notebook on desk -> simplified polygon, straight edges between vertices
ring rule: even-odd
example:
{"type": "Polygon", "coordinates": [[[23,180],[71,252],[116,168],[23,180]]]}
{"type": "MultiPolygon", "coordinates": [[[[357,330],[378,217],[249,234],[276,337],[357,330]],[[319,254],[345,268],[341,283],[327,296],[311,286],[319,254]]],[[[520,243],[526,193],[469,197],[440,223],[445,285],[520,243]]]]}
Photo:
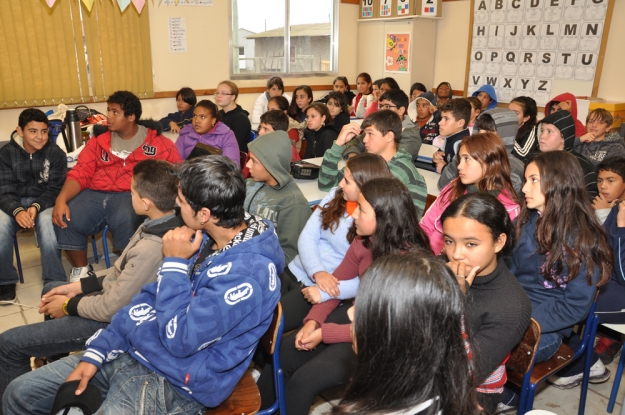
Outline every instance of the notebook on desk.
{"type": "Polygon", "coordinates": [[[432,171],[436,171],[436,170],[432,163],[433,154],[439,149],[429,144],[422,144],[419,150],[419,153],[415,162],[415,166],[418,168],[427,170],[432,171]]]}

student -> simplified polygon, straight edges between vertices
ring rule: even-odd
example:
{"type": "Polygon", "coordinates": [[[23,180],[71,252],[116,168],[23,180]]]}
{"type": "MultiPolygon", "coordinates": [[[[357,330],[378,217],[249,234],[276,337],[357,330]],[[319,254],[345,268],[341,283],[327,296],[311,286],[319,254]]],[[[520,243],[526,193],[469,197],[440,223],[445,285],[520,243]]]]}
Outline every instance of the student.
{"type": "MultiPolygon", "coordinates": [[[[339,92],[344,94],[347,100],[348,106],[350,102],[351,103],[355,96],[354,92],[351,92],[349,82],[345,76],[339,76],[334,79],[333,84],[333,92],[339,92]]],[[[329,96],[329,93],[316,101],[322,103],[327,104],[329,96]]]]}
{"type": "Polygon", "coordinates": [[[288,266],[281,276],[282,296],[281,300],[285,322],[285,332],[298,328],[310,310],[311,304],[305,300],[301,291],[302,287],[317,285],[322,292],[323,299],[327,300],[331,295],[345,299],[354,297],[359,281],[352,282],[352,296],[348,296],[345,280],[339,287],[335,278],[331,275],[344,258],[350,244],[356,235],[350,229],[353,222],[351,215],[357,206],[358,195],[363,184],[374,178],[385,177],[392,177],[386,162],[381,156],[364,152],[347,160],[343,178],[337,187],[333,188],[321,202],[306,224],[298,240],[299,253],[288,266]]]}
{"type": "Polygon", "coordinates": [[[304,136],[307,143],[304,159],[319,157],[323,157],[324,153],[331,147],[338,134],[332,123],[332,118],[326,105],[319,103],[313,103],[305,109],[307,127],[304,133],[304,136]]]}
{"type": "Polygon", "coordinates": [[[457,147],[463,138],[470,135],[470,131],[467,127],[471,113],[471,104],[465,99],[460,98],[446,102],[441,108],[441,120],[439,123],[439,132],[441,137],[445,141],[437,144],[437,139],[432,143],[443,151],[437,151],[433,156],[433,162],[438,173],[441,174],[446,165],[452,161],[457,151],[457,147]]]}
{"type": "Polygon", "coordinates": [[[282,130],[271,133],[265,134],[250,143],[249,148],[250,159],[246,165],[252,178],[246,180],[246,194],[244,206],[246,211],[270,221],[274,224],[287,264],[297,255],[297,240],[311,213],[309,204],[290,174],[290,164],[292,155],[291,144],[286,133],[282,130]]]}
{"type": "Polygon", "coordinates": [[[35,227],[42,258],[42,277],[44,284],[54,281],[65,281],[67,277],[61,261],[61,253],[56,247],[57,242],[52,223],[52,208],[65,180],[67,169],[66,155],[57,145],[48,139],[48,118],[40,109],[28,108],[19,113],[17,129],[11,135],[10,142],[0,149],[0,222],[0,306],[15,302],[18,277],[17,271],[13,266],[13,239],[18,231],[35,227]]]}
{"type": "Polygon", "coordinates": [[[379,95],[373,94],[373,101],[366,111],[365,116],[367,116],[374,112],[379,111],[379,102],[382,95],[389,91],[394,90],[401,90],[401,89],[395,79],[391,77],[387,77],[379,80],[379,95]]]}
{"type": "Polygon", "coordinates": [[[536,362],[546,361],[554,354],[563,340],[571,335],[573,326],[585,318],[594,299],[597,287],[605,284],[610,278],[612,258],[608,240],[591,207],[587,200],[582,171],[574,156],[563,151],[552,151],[533,155],[525,171],[526,182],[523,188],[526,200],[516,224],[519,237],[509,261],[509,267],[526,291],[532,304],[532,316],[541,326],[541,336],[535,356],[536,362]],[[571,251],[576,255],[567,255],[571,251]]]}
{"type": "Polygon", "coordinates": [[[421,220],[420,224],[429,238],[432,251],[437,255],[444,247],[443,229],[441,217],[446,208],[456,199],[464,194],[479,191],[493,193],[503,205],[513,221],[520,212],[518,199],[511,183],[510,174],[510,167],[506,150],[500,138],[495,133],[479,133],[464,138],[461,142],[458,152],[458,179],[452,181],[441,191],[440,195],[430,207],[421,220]]]}
{"type": "Polygon", "coordinates": [[[181,128],[191,123],[192,121],[194,107],[197,101],[195,93],[191,88],[183,87],[176,93],[176,103],[178,112],[169,114],[165,117],[159,120],[163,131],[170,131],[173,133],[179,133],[181,128]]]}
{"type": "Polygon", "coordinates": [[[277,276],[285,266],[273,225],[246,213],[243,208],[245,185],[238,166],[224,156],[210,156],[187,161],[177,170],[180,181],[177,200],[185,226],[169,231],[163,238],[163,259],[156,282],[146,285],[130,304],[117,313],[108,327],[91,337],[86,352],[70,356],[19,377],[10,384],[3,399],[4,415],[30,413],[49,414],[56,389],[67,380],[81,380],[77,390],[82,393],[90,379],[102,392],[104,401],[101,409],[114,413],[139,413],[146,408],[152,408],[154,412],[166,413],[171,407],[188,414],[196,414],[218,405],[228,397],[248,366],[260,338],[268,329],[279,298],[280,286],[277,276]]]}
{"type": "Polygon", "coordinates": [[[420,135],[424,144],[432,144],[432,142],[439,134],[439,123],[442,115],[436,106],[437,103],[436,98],[432,92],[426,92],[418,97],[408,106],[408,114],[411,119],[420,129],[420,135]]]}
{"type": "Polygon", "coordinates": [[[533,98],[525,96],[520,96],[513,99],[509,105],[508,108],[517,114],[519,128],[515,140],[514,149],[512,153],[516,158],[524,162],[528,156],[539,151],[538,146],[537,134],[535,127],[537,123],[537,105],[533,98]]]}
{"type": "Polygon", "coordinates": [[[231,129],[235,136],[240,151],[247,152],[247,144],[249,143],[251,134],[251,124],[249,118],[249,113],[236,103],[239,94],[239,90],[236,84],[228,80],[224,80],[218,85],[215,94],[215,101],[220,108],[219,115],[222,121],[227,127],[231,129]]]}
{"type": "Polygon", "coordinates": [[[552,114],[557,111],[562,110],[569,111],[574,120],[575,124],[575,137],[580,137],[586,133],[586,129],[581,121],[577,120],[577,104],[575,96],[570,93],[564,93],[555,97],[545,105],[544,113],[545,117],[552,114]]]}
{"type": "Polygon", "coordinates": [[[530,322],[531,306],[529,299],[523,288],[507,267],[503,259],[511,253],[515,239],[515,230],[508,212],[496,197],[486,192],[464,194],[452,202],[445,210],[441,218],[444,233],[445,253],[449,261],[448,265],[457,278],[461,289],[468,297],[467,324],[474,338],[470,343],[476,370],[478,398],[486,414],[496,413],[497,405],[502,399],[503,387],[507,380],[505,364],[511,351],[521,340],[530,322]]]}
{"type": "MultiPolygon", "coordinates": [[[[331,300],[314,305],[305,320],[302,328],[283,339],[281,350],[281,363],[285,376],[285,392],[287,413],[291,415],[307,415],[315,397],[320,393],[332,387],[347,383],[355,365],[356,358],[351,347],[346,307],[338,307],[340,300],[331,300]]],[[[351,244],[344,259],[332,275],[340,281],[352,279],[364,273],[373,260],[387,255],[415,250],[428,256],[427,239],[418,225],[416,210],[406,187],[396,178],[377,178],[364,183],[358,198],[358,206],[352,215],[357,236],[351,244]]],[[[261,392],[261,409],[272,403],[273,389],[271,365],[266,365],[257,383],[261,392]]]]}
{"type": "MultiPolygon", "coordinates": [[[[390,110],[396,113],[402,121],[402,128],[401,137],[397,148],[405,150],[411,155],[413,163],[416,161],[421,145],[421,138],[419,129],[410,119],[406,114],[408,103],[408,96],[400,89],[394,89],[384,92],[380,98],[379,105],[379,110],[390,110]]],[[[364,133],[347,143],[343,155],[344,158],[353,153],[365,152],[364,137],[364,133]]]]}
{"type": "Polygon", "coordinates": [[[575,139],[574,150],[589,160],[595,166],[599,164],[606,156],[615,157],[625,157],[625,143],[622,137],[616,132],[610,132],[613,120],[612,114],[605,109],[599,108],[591,111],[586,118],[586,133],[580,137],[575,139]]]}
{"type": "Polygon", "coordinates": [[[57,281],[46,283],[38,313],[53,317],[41,322],[11,329],[0,334],[0,398],[10,381],[31,370],[30,361],[31,356],[50,356],[69,353],[83,348],[86,342],[97,330],[106,328],[117,311],[130,302],[133,296],[139,293],[143,285],[156,281],[157,273],[163,258],[161,237],[168,231],[182,225],[180,217],[175,215],[174,206],[178,190],[174,167],[171,163],[162,160],[148,159],[134,165],[131,188],[133,209],[137,215],[148,217],[135,233],[114,266],[103,271],[89,272],[88,276],[76,282],[57,281]]]}
{"type": "Polygon", "coordinates": [[[338,164],[342,159],[342,154],[348,142],[364,132],[364,142],[366,152],[380,155],[386,160],[392,174],[408,187],[420,217],[424,211],[427,194],[427,188],[424,180],[414,166],[410,154],[403,150],[397,148],[401,135],[401,121],[397,114],[389,110],[381,110],[366,118],[360,125],[353,123],[344,126],[331,148],[325,152],[319,175],[318,185],[320,190],[327,191],[336,186],[343,178],[343,171],[338,169],[338,164]]]}
{"type": "Polygon", "coordinates": [[[186,126],[182,129],[176,142],[176,146],[182,159],[186,159],[198,143],[206,144],[221,150],[223,155],[229,158],[239,165],[240,159],[239,147],[233,131],[222,122],[216,105],[212,102],[208,100],[203,100],[198,102],[194,110],[193,119],[193,124],[186,126]]]}
{"type": "Polygon", "coordinates": [[[429,414],[475,414],[479,412],[473,385],[475,368],[464,353],[462,328],[466,305],[450,272],[438,259],[408,253],[403,255],[392,255],[375,260],[364,274],[356,302],[347,312],[352,326],[352,347],[357,356],[354,374],[339,404],[332,407],[332,415],[342,415],[371,413],[424,415],[429,414]]]}
{"type": "MultiPolygon", "coordinates": [[[[289,118],[283,111],[277,110],[269,110],[261,116],[261,121],[258,134],[260,136],[277,131],[287,131],[289,126],[289,118]]],[[[291,162],[301,160],[299,154],[291,139],[291,162]]],[[[246,163],[249,161],[249,154],[246,163]]]]}
{"type": "Polygon", "coordinates": [[[576,157],[584,173],[583,177],[586,183],[587,194],[591,202],[597,194],[596,177],[596,172],[595,168],[586,158],[575,151],[573,147],[575,139],[575,126],[574,121],[570,113],[565,110],[560,110],[542,119],[540,123],[541,132],[539,138],[539,148],[540,152],[545,152],[563,150],[569,152],[576,157]]]}
{"type": "Polygon", "coordinates": [[[327,97],[327,107],[330,114],[332,118],[332,123],[338,132],[342,127],[350,122],[348,103],[347,99],[343,93],[339,92],[331,92],[327,97]]]}
{"type": "Polygon", "coordinates": [[[481,133],[490,132],[497,133],[497,127],[495,122],[493,118],[489,113],[485,113],[478,118],[475,124],[474,129],[476,133],[481,133]]]}
{"type": "Polygon", "coordinates": [[[351,114],[349,115],[359,118],[364,118],[367,109],[373,100],[372,91],[372,83],[371,76],[367,73],[363,72],[358,75],[356,84],[358,94],[353,98],[351,106],[351,114]]]}
{"type": "Polygon", "coordinates": [[[95,137],[89,140],[80,154],[76,166],[67,174],[67,179],[56,201],[52,215],[57,241],[57,247],[66,251],[73,266],[70,276],[71,283],[87,275],[89,268],[87,258],[87,236],[97,234],[107,225],[113,236],[113,244],[116,249],[123,250],[142,221],[132,207],[130,190],[133,166],[141,160],[150,159],[161,159],[175,163],[181,160],[175,144],[169,139],[160,134],[160,123],[139,120],[142,113],[141,102],[133,93],[126,91],[118,91],[109,96],[107,103],[107,131],[100,134],[94,129],[95,137]]]}
{"type": "Polygon", "coordinates": [[[599,220],[603,225],[608,215],[614,206],[621,201],[625,200],[625,158],[621,157],[610,157],[603,160],[597,167],[597,184],[598,194],[593,200],[592,205],[599,220]]]}
{"type": "Polygon", "coordinates": [[[410,102],[412,102],[418,97],[428,92],[424,85],[421,83],[416,82],[412,85],[410,89],[410,102]]]}
{"type": "Polygon", "coordinates": [[[469,97],[465,99],[467,99],[471,105],[471,114],[469,122],[468,127],[472,134],[479,132],[479,129],[474,128],[474,126],[478,117],[482,111],[481,106],[481,102],[478,98],[474,97],[469,97]]]}
{"type": "MultiPolygon", "coordinates": [[[[296,148],[299,153],[301,147],[301,143],[304,137],[304,132],[306,128],[306,122],[298,122],[288,116],[288,126],[287,133],[292,143],[296,148]]],[[[267,105],[267,110],[279,110],[288,115],[289,101],[281,95],[270,99],[267,105]]]]}
{"type": "Polygon", "coordinates": [[[305,121],[306,117],[304,110],[313,102],[313,93],[310,87],[306,85],[302,85],[295,88],[293,92],[293,99],[290,104],[288,111],[288,115],[296,121],[301,122],[305,121]]]}
{"type": "Polygon", "coordinates": [[[436,91],[437,105],[440,111],[445,103],[452,99],[453,93],[452,87],[451,87],[450,83],[446,82],[441,82],[437,87],[436,91]]]}
{"type": "Polygon", "coordinates": [[[491,110],[497,106],[497,98],[496,93],[494,87],[489,84],[483,85],[471,95],[474,97],[477,97],[481,103],[481,111],[491,110]]]}
{"type": "Polygon", "coordinates": [[[271,76],[267,81],[267,90],[256,99],[252,113],[252,117],[251,122],[253,130],[257,130],[260,122],[260,116],[267,111],[267,104],[270,98],[277,96],[284,96],[290,103],[291,97],[284,92],[284,85],[282,79],[278,76],[271,76]]]}

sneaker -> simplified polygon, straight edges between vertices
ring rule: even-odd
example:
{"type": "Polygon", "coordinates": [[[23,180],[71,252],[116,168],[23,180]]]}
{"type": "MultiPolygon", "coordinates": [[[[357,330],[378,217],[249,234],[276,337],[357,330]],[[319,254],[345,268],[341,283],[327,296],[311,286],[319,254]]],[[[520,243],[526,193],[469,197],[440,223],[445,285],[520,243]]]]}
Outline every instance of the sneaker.
{"type": "MultiPolygon", "coordinates": [[[[550,383],[554,386],[560,389],[570,389],[581,384],[583,377],[583,373],[579,373],[579,374],[567,377],[552,376],[548,381],[550,383]]],[[[590,369],[589,378],[589,382],[595,384],[606,382],[610,377],[610,372],[599,359],[590,369]]]]}
{"type": "Polygon", "coordinates": [[[621,351],[623,344],[619,341],[608,338],[609,337],[602,336],[598,340],[594,350],[598,355],[604,365],[610,364],[619,353],[621,351]]]}
{"type": "Polygon", "coordinates": [[[7,284],[5,285],[0,285],[0,305],[10,305],[15,303],[16,299],[16,284],[7,284]]]}
{"type": "Polygon", "coordinates": [[[94,271],[91,265],[89,265],[85,267],[74,267],[70,273],[70,282],[74,282],[78,281],[82,278],[86,277],[90,271],[94,271]]]}

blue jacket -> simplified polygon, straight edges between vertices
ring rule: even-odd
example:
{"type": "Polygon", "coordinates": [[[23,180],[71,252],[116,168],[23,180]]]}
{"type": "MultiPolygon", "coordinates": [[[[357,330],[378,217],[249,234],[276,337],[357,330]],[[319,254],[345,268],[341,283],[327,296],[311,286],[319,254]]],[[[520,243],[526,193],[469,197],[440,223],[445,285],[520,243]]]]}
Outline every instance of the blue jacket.
{"type": "Polygon", "coordinates": [[[497,99],[496,92],[494,88],[494,87],[489,84],[486,84],[482,86],[472,94],[473,97],[477,97],[480,92],[485,92],[491,97],[491,101],[486,109],[486,110],[490,110],[496,107],[498,102],[497,99]]]}
{"type": "Polygon", "coordinates": [[[618,202],[611,210],[603,225],[608,236],[608,240],[613,251],[614,261],[611,279],[621,285],[625,287],[625,228],[618,228],[616,223],[619,206],[618,202]]]}
{"type": "MultiPolygon", "coordinates": [[[[231,240],[229,249],[223,249],[210,256],[190,275],[196,255],[189,260],[172,257],[164,258],[156,282],[148,285],[114,316],[106,330],[99,330],[87,342],[87,350],[81,360],[96,365],[99,369],[103,363],[113,360],[123,353],[129,353],[142,364],[167,379],[180,393],[208,407],[215,407],[228,397],[248,366],[259,340],[271,323],[273,312],[280,298],[280,281],[278,276],[284,269],[284,256],[272,224],[246,213],[247,228],[231,240]],[[260,234],[247,239],[255,228],[260,234]]],[[[206,243],[214,243],[205,235],[200,252],[206,243]]]]}
{"type": "Polygon", "coordinates": [[[539,217],[538,211],[534,211],[531,215],[529,221],[522,230],[521,235],[508,261],[509,270],[514,274],[529,296],[532,306],[532,317],[540,323],[542,333],[550,333],[557,332],[566,337],[571,333],[573,326],[586,317],[594,300],[596,289],[596,284],[599,279],[599,268],[595,269],[593,275],[593,285],[588,285],[586,279],[586,266],[581,267],[578,275],[571,279],[567,278],[567,271],[565,267],[561,275],[561,280],[565,282],[558,287],[551,281],[545,280],[542,270],[546,258],[538,253],[538,244],[536,240],[536,222],[539,217]]]}

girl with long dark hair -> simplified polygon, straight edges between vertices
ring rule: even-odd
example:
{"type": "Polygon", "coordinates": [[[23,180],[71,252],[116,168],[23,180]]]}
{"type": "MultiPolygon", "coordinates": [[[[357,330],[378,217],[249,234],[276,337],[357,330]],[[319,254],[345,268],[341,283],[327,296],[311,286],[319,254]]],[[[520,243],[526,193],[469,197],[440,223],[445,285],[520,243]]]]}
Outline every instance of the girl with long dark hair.
{"type": "Polygon", "coordinates": [[[539,151],[538,144],[538,138],[539,134],[536,128],[537,120],[537,104],[533,98],[525,96],[520,96],[513,99],[509,104],[508,108],[517,114],[519,122],[519,128],[515,140],[514,148],[512,154],[522,161],[525,161],[530,155],[539,151]]]}
{"type": "Polygon", "coordinates": [[[293,99],[291,100],[287,115],[288,115],[296,121],[301,122],[305,121],[305,110],[313,101],[313,93],[311,88],[307,85],[300,85],[294,89],[293,94],[293,99]]]}

